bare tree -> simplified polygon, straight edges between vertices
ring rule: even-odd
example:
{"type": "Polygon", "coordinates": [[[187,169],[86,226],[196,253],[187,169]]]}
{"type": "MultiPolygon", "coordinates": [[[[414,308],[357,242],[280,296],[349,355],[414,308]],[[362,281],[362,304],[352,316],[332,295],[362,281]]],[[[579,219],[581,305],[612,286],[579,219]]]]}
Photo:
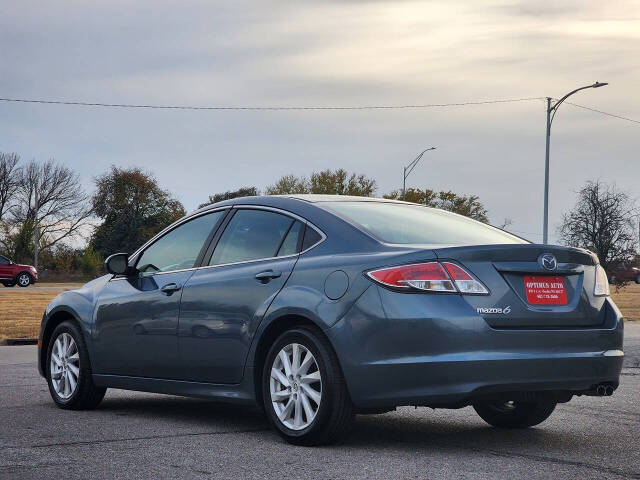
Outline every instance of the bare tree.
{"type": "Polygon", "coordinates": [[[44,163],[39,163],[34,160],[28,163],[22,170],[17,191],[18,202],[12,214],[13,222],[18,225],[32,225],[34,242],[34,266],[37,266],[37,260],[38,250],[49,248],[63,240],[72,238],[79,235],[84,227],[88,225],[92,211],[90,198],[83,190],[80,184],[78,175],[68,167],[57,163],[52,159],[44,163]]]}
{"type": "Polygon", "coordinates": [[[588,182],[578,193],[578,199],[574,209],[564,215],[563,223],[559,231],[560,239],[568,245],[589,249],[597,254],[604,269],[610,273],[612,268],[617,264],[634,258],[636,247],[636,235],[634,219],[638,214],[638,209],[634,200],[625,192],[621,191],[614,185],[608,185],[600,181],[588,182]]]}
{"type": "Polygon", "coordinates": [[[19,185],[21,169],[17,166],[20,158],[16,153],[4,153],[0,152],[0,221],[2,221],[5,214],[9,212],[15,203],[15,195],[19,185]]]}

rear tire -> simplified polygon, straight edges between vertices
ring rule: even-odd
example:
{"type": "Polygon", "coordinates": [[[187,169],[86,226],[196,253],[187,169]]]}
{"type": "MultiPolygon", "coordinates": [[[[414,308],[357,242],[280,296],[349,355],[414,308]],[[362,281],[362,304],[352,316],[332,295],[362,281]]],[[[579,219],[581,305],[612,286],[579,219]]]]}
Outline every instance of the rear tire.
{"type": "Polygon", "coordinates": [[[309,446],[334,443],[345,437],[351,427],[354,416],[353,408],[338,360],[331,346],[324,336],[314,328],[298,327],[285,332],[276,340],[267,354],[262,374],[262,393],[265,412],[272,426],[290,444],[309,446]],[[272,380],[272,370],[279,372],[272,380]],[[296,369],[296,363],[304,367],[296,369]],[[289,369],[291,375],[285,375],[289,369]]]}
{"type": "Polygon", "coordinates": [[[556,403],[548,401],[530,402],[513,401],[511,402],[480,402],[473,405],[474,409],[481,418],[492,426],[500,428],[525,428],[540,424],[550,416],[556,407],[556,403]]]}
{"type": "Polygon", "coordinates": [[[640,273],[636,278],[635,282],[636,284],[640,284],[640,273]]]}
{"type": "Polygon", "coordinates": [[[65,321],[56,327],[51,336],[47,349],[46,366],[46,375],[51,397],[59,408],[73,410],[92,409],[98,406],[106,392],[106,388],[95,386],[92,379],[92,374],[89,357],[84,339],[78,327],[73,322],[65,321]],[[56,355],[53,359],[52,354],[56,355]]]}
{"type": "Polygon", "coordinates": [[[2,282],[4,286],[4,287],[11,288],[9,287],[14,287],[15,285],[15,283],[13,282],[2,282]]]}

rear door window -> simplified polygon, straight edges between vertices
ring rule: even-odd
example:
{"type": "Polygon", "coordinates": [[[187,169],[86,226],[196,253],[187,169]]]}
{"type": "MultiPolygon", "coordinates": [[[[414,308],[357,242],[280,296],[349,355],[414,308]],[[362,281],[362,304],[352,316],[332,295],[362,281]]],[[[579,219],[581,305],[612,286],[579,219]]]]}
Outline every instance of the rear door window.
{"type": "Polygon", "coordinates": [[[242,209],[237,211],[226,227],[216,246],[210,261],[208,265],[217,265],[250,261],[285,255],[297,252],[297,236],[302,228],[296,226],[299,222],[285,215],[269,211],[253,209],[242,209]]]}

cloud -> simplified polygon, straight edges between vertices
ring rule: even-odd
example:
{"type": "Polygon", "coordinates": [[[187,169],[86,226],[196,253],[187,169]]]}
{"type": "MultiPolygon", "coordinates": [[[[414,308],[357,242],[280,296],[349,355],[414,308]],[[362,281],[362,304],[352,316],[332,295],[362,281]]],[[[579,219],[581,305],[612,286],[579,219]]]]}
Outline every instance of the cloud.
{"type": "MultiPolygon", "coordinates": [[[[248,2],[80,1],[57,3],[42,1],[16,2],[3,6],[0,33],[0,93],[5,96],[95,101],[195,105],[346,105],[430,103],[529,96],[559,96],[577,86],[598,80],[611,82],[611,86],[574,97],[576,102],[634,117],[640,116],[640,100],[635,93],[640,82],[639,23],[632,0],[603,4],[599,2],[409,1],[353,1],[248,2]]],[[[343,112],[208,112],[140,111],[0,104],[0,150],[18,151],[24,158],[53,156],[78,170],[87,184],[111,164],[138,165],[151,171],[191,209],[212,193],[246,185],[264,187],[285,173],[307,174],[313,169],[342,167],[377,177],[381,194],[400,185],[401,169],[422,147],[434,144],[440,147],[413,172],[409,184],[478,194],[488,207],[493,221],[514,218],[514,230],[540,231],[544,127],[544,103],[534,102],[424,110],[343,112]]],[[[620,187],[635,188],[640,177],[637,155],[638,127],[567,106],[559,113],[552,135],[551,221],[556,224],[573,202],[573,192],[588,179],[617,180],[620,187]]]]}

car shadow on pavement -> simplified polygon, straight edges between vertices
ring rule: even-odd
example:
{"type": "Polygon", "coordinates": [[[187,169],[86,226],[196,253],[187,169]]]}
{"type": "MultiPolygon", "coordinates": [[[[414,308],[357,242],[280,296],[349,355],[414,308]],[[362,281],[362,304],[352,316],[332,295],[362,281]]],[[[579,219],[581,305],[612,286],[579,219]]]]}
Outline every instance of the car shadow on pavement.
{"type": "Polygon", "coordinates": [[[503,452],[512,451],[516,446],[519,451],[541,449],[546,450],[565,449],[573,443],[577,444],[581,441],[564,432],[560,432],[550,425],[524,429],[498,429],[482,423],[470,417],[437,416],[439,411],[433,412],[425,408],[417,410],[418,415],[405,416],[399,413],[371,416],[359,416],[351,434],[343,446],[376,448],[383,447],[392,447],[396,449],[408,449],[418,452],[422,450],[426,452],[436,449],[462,449],[499,455],[503,452]]]}
{"type": "Polygon", "coordinates": [[[223,422],[227,426],[232,423],[239,428],[269,428],[266,419],[258,408],[221,403],[209,400],[172,396],[155,395],[136,398],[129,397],[123,398],[113,397],[104,399],[97,410],[119,416],[128,416],[143,419],[154,419],[199,426],[207,425],[216,426],[223,422]]]}
{"type": "MultiPolygon", "coordinates": [[[[527,429],[499,429],[493,428],[472,417],[446,416],[425,408],[417,410],[404,409],[398,412],[380,415],[358,415],[350,436],[334,448],[380,448],[409,449],[413,451],[430,451],[436,449],[464,449],[495,454],[515,449],[565,449],[580,441],[567,433],[559,431],[550,425],[527,429]]],[[[97,409],[103,413],[154,421],[163,421],[190,426],[218,428],[222,427],[237,430],[269,430],[268,422],[259,408],[220,403],[207,400],[159,395],[145,396],[137,398],[125,397],[107,397],[97,409]]],[[[272,441],[282,442],[274,433],[272,441]]]]}

